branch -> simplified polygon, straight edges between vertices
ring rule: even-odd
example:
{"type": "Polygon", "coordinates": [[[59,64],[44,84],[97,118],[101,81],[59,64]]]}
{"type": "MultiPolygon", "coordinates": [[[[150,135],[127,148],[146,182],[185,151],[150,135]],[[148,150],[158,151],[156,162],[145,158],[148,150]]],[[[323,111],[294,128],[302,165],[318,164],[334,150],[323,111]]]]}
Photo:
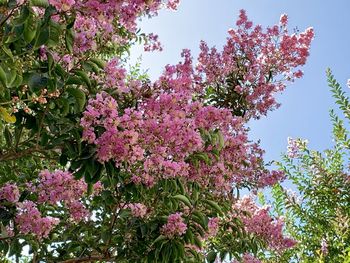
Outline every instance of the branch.
{"type": "Polygon", "coordinates": [[[87,257],[84,257],[71,259],[63,261],[58,262],[61,263],[70,263],[87,262],[94,262],[104,260],[109,260],[113,259],[112,257],[100,256],[91,256],[87,257]]]}
{"type": "Polygon", "coordinates": [[[28,148],[28,149],[17,152],[15,151],[9,152],[3,153],[5,154],[0,153],[0,161],[6,161],[15,160],[21,158],[26,157],[30,155],[33,155],[33,153],[46,153],[45,150],[41,149],[38,147],[34,147],[32,148],[28,148]]]}

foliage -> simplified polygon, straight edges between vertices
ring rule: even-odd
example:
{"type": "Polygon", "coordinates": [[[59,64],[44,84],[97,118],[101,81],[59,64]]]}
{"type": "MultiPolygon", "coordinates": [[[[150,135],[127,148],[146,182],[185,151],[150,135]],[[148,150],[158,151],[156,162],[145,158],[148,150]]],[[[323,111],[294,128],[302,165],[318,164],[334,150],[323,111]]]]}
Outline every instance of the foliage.
{"type": "Polygon", "coordinates": [[[193,66],[191,54],[185,49],[182,54],[184,61],[174,66],[168,65],[158,80],[152,83],[136,66],[128,72],[124,66],[131,44],[143,42],[147,51],[161,48],[156,35],[141,33],[136,24],[138,17],[155,15],[163,5],[174,10],[179,1],[140,1],[102,1],[46,0],[1,1],[0,30],[1,45],[0,58],[0,203],[0,217],[1,225],[0,250],[3,255],[25,261],[24,251],[26,247],[33,262],[86,262],[97,261],[138,262],[214,262],[216,258],[259,262],[254,256],[264,255],[265,251],[282,251],[294,245],[292,240],[282,235],[282,220],[269,216],[268,209],[257,207],[251,198],[239,199],[239,191],[243,188],[254,190],[272,185],[284,178],[283,173],[266,169],[263,160],[263,150],[248,138],[246,124],[250,118],[258,118],[278,106],[273,94],[284,89],[287,82],[302,76],[299,66],[305,65],[313,35],[312,28],[298,35],[287,33],[287,16],[282,16],[280,23],[265,30],[251,23],[243,10],[237,22],[238,29],[229,31],[230,36],[222,52],[209,48],[202,42],[197,68],[193,66]]]}
{"type": "MultiPolygon", "coordinates": [[[[333,126],[333,136],[334,146],[322,152],[307,149],[307,141],[289,139],[288,153],[284,157],[280,167],[286,172],[287,176],[297,188],[297,193],[288,192],[279,184],[274,186],[273,193],[275,210],[286,217],[287,232],[299,243],[293,250],[286,252],[284,256],[284,261],[309,262],[350,262],[349,253],[350,235],[349,228],[350,212],[349,193],[350,187],[349,166],[348,162],[350,145],[347,124],[332,110],[330,114],[333,126]]],[[[349,122],[349,99],[329,69],[327,75],[329,85],[337,104],[345,116],[345,120],[349,122]]]]}

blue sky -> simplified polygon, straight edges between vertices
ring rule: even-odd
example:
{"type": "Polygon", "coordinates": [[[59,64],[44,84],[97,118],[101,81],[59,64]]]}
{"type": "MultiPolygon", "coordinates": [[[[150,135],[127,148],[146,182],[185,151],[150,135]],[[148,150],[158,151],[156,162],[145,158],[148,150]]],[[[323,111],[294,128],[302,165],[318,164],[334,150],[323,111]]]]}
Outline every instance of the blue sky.
{"type": "Polygon", "coordinates": [[[326,67],[330,67],[339,82],[345,86],[350,74],[349,62],[350,58],[350,41],[349,22],[350,0],[323,1],[319,0],[229,0],[182,0],[177,12],[161,11],[158,17],[143,20],[140,24],[144,32],[154,32],[158,34],[163,45],[165,51],[145,54],[139,46],[132,49],[131,63],[142,54],[142,67],[149,70],[149,75],[154,79],[161,73],[164,65],[177,63],[180,59],[180,53],[183,48],[190,48],[195,58],[198,53],[198,45],[201,40],[205,40],[210,46],[215,45],[220,49],[223,45],[227,36],[227,29],[234,26],[240,8],[247,10],[248,17],[255,23],[265,26],[277,23],[282,12],[288,14],[290,30],[296,27],[302,31],[310,26],[314,27],[316,35],[311,50],[311,55],[307,64],[303,69],[305,76],[288,87],[286,91],[278,97],[282,105],[278,110],[272,112],[265,118],[251,123],[251,139],[261,139],[261,145],[266,151],[266,161],[279,159],[281,153],[286,150],[288,136],[305,138],[309,140],[311,148],[321,150],[331,146],[331,126],[328,113],[330,108],[335,106],[327,85],[325,74],[326,67]]]}

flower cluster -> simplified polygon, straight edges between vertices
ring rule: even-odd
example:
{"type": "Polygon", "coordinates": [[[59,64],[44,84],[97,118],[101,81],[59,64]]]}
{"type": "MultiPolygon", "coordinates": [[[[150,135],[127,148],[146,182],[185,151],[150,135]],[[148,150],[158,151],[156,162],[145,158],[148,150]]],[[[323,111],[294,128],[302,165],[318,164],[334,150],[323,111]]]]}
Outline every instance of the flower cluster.
{"type": "Polygon", "coordinates": [[[126,74],[126,70],[119,65],[119,61],[116,57],[106,64],[104,71],[105,71],[105,84],[108,88],[112,88],[116,89],[120,92],[125,92],[127,91],[125,83],[126,74]]]}
{"type": "Polygon", "coordinates": [[[172,238],[176,236],[180,236],[186,233],[187,227],[186,223],[183,222],[182,214],[180,213],[176,213],[168,216],[168,220],[166,224],[162,226],[161,233],[164,235],[170,238],[172,238]]]}
{"type": "MultiPolygon", "coordinates": [[[[83,197],[87,191],[87,184],[82,180],[76,180],[70,172],[58,170],[51,172],[47,170],[40,171],[37,183],[27,183],[27,190],[37,196],[35,202],[27,200],[19,202],[20,193],[17,184],[7,183],[0,188],[0,201],[4,200],[12,203],[16,205],[17,211],[15,221],[21,234],[33,234],[39,238],[47,238],[52,229],[59,224],[60,219],[49,216],[43,217],[41,212],[39,211],[39,207],[44,208],[48,205],[58,208],[63,208],[67,210],[72,221],[79,222],[90,216],[90,213],[82,202],[83,197]]],[[[94,185],[94,195],[98,195],[102,188],[101,182],[94,185]]]]}
{"type": "Polygon", "coordinates": [[[282,218],[274,219],[270,216],[269,211],[269,207],[265,206],[260,208],[256,205],[251,197],[246,196],[241,199],[234,205],[234,209],[238,210],[239,217],[242,221],[245,227],[246,231],[255,235],[265,240],[271,249],[279,251],[293,247],[297,243],[293,239],[284,237],[283,232],[283,227],[284,223],[282,218]]]}
{"type": "Polygon", "coordinates": [[[0,200],[4,200],[9,202],[14,203],[18,202],[20,195],[19,189],[18,189],[17,185],[9,183],[6,183],[5,185],[0,188],[0,200]]]}
{"type": "Polygon", "coordinates": [[[126,207],[130,209],[133,216],[136,217],[142,218],[146,216],[148,209],[144,204],[138,203],[131,203],[133,204],[128,204],[126,207]]]}
{"type": "Polygon", "coordinates": [[[210,218],[208,222],[208,230],[209,236],[215,236],[217,233],[219,229],[219,223],[220,219],[217,217],[213,218],[210,218]]]}
{"type": "Polygon", "coordinates": [[[54,206],[58,202],[69,202],[77,200],[86,192],[87,187],[85,182],[81,180],[75,180],[71,173],[66,171],[57,170],[53,172],[47,170],[43,170],[39,175],[39,184],[36,186],[35,191],[38,195],[38,203],[44,203],[46,202],[54,206]]]}
{"type": "MultiPolygon", "coordinates": [[[[183,61],[173,66],[167,65],[163,74],[152,84],[149,97],[140,97],[136,107],[126,108],[121,112],[115,99],[106,93],[97,94],[96,99],[90,99],[81,121],[83,129],[83,139],[97,146],[97,158],[102,162],[114,160],[117,167],[126,167],[132,175],[132,181],[151,186],[160,178],[184,177],[188,180],[199,182],[202,186],[210,186],[220,192],[230,192],[233,184],[260,187],[272,185],[286,177],[282,172],[272,171],[263,168],[263,150],[256,144],[249,141],[245,124],[250,117],[265,113],[275,105],[273,95],[279,85],[286,85],[283,81],[275,82],[266,76],[279,76],[305,63],[312,37],[312,29],[293,38],[296,42],[291,45],[294,51],[285,55],[283,44],[289,36],[285,28],[286,18],[282,18],[281,25],[268,29],[264,34],[260,26],[253,29],[243,10],[238,21],[239,30],[231,30],[229,39],[222,53],[218,53],[215,49],[209,50],[206,44],[202,43],[197,67],[193,66],[192,58],[189,49],[182,52],[183,61]],[[238,80],[245,93],[244,97],[248,102],[248,117],[236,116],[230,105],[209,105],[204,95],[207,91],[208,85],[224,86],[228,75],[238,80]],[[219,130],[222,136],[223,145],[207,145],[202,131],[212,133],[219,130]],[[197,153],[204,153],[211,162],[195,162],[191,161],[197,153]],[[249,61],[240,61],[245,56],[249,56],[249,61]],[[253,72],[249,75],[239,75],[243,72],[253,72]],[[103,127],[102,133],[99,127],[103,127]],[[270,61],[274,56],[275,60],[270,61]]],[[[112,60],[106,67],[107,84],[123,92],[127,92],[125,70],[119,65],[117,60],[112,60]]]]}
{"type": "MultiPolygon", "coordinates": [[[[97,50],[98,46],[117,45],[123,45],[129,36],[135,36],[137,29],[137,19],[141,16],[145,15],[150,16],[156,15],[158,10],[164,7],[170,9],[175,10],[180,0],[167,0],[169,1],[157,0],[148,1],[140,0],[115,0],[106,2],[97,0],[50,0],[49,3],[56,8],[59,14],[53,17],[58,22],[63,21],[67,12],[76,12],[76,20],[74,24],[75,33],[74,42],[74,51],[77,55],[97,50]],[[117,34],[122,28],[126,29],[124,34],[117,34]]],[[[162,49],[155,34],[150,34],[145,36],[146,40],[145,49],[149,51],[162,49]]],[[[42,10],[38,9],[38,13],[42,15],[42,10]]]]}
{"type": "Polygon", "coordinates": [[[163,49],[159,40],[158,39],[158,35],[152,33],[147,36],[147,38],[146,43],[144,47],[144,51],[148,52],[152,51],[156,51],[156,50],[160,51],[164,50],[163,49]]]}
{"type": "Polygon", "coordinates": [[[284,90],[286,86],[286,81],[291,81],[302,76],[299,66],[304,65],[309,54],[310,45],[314,35],[312,28],[308,28],[304,33],[289,35],[287,29],[287,15],[282,15],[280,24],[268,28],[265,32],[260,25],[253,27],[253,23],[248,20],[244,10],[241,10],[239,18],[237,22],[238,29],[230,29],[228,40],[221,53],[215,48],[209,48],[205,42],[202,42],[200,48],[201,50],[198,61],[197,69],[204,77],[207,84],[215,86],[218,85],[221,87],[217,92],[226,92],[233,99],[244,101],[246,110],[249,110],[248,117],[258,117],[265,114],[270,110],[278,106],[274,96],[275,93],[284,90]],[[222,90],[224,86],[226,90],[222,90]]]}
{"type": "Polygon", "coordinates": [[[44,217],[43,218],[35,203],[31,201],[27,201],[18,204],[18,213],[16,216],[15,221],[18,226],[20,233],[25,234],[32,234],[36,235],[39,239],[48,237],[49,234],[54,227],[59,224],[59,219],[48,216],[44,217]]]}
{"type": "Polygon", "coordinates": [[[294,139],[290,137],[288,137],[288,142],[287,153],[288,157],[292,158],[296,158],[296,157],[300,156],[300,152],[305,148],[308,143],[308,141],[306,140],[298,139],[294,139]]]}

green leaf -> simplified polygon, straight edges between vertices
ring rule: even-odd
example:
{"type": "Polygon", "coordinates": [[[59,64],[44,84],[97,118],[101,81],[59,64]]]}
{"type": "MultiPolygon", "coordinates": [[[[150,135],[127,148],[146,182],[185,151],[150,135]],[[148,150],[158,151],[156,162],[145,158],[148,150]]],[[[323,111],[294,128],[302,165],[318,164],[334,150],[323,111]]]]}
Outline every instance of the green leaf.
{"type": "Polygon", "coordinates": [[[8,87],[12,87],[13,84],[16,79],[16,75],[17,75],[15,70],[11,69],[13,70],[11,70],[6,74],[7,76],[7,85],[8,87]]]}
{"type": "Polygon", "coordinates": [[[221,209],[219,205],[215,202],[211,200],[204,200],[205,204],[206,203],[220,214],[223,214],[221,209]]]}
{"type": "Polygon", "coordinates": [[[53,47],[57,45],[59,43],[62,30],[60,24],[57,23],[52,20],[50,20],[49,29],[49,41],[47,42],[47,46],[49,47],[53,47]]]}
{"type": "Polygon", "coordinates": [[[192,205],[188,198],[186,196],[182,195],[176,195],[174,196],[173,197],[173,198],[182,202],[188,206],[189,207],[193,206],[192,205]]]}
{"type": "Polygon", "coordinates": [[[201,249],[203,245],[201,240],[200,240],[198,236],[194,236],[194,243],[197,247],[201,249]]]}
{"type": "Polygon", "coordinates": [[[1,66],[0,64],[0,81],[6,88],[7,84],[7,79],[6,74],[4,70],[1,66]]]}
{"type": "Polygon", "coordinates": [[[207,259],[208,263],[212,263],[215,262],[216,256],[217,258],[217,253],[214,251],[210,251],[207,255],[207,259]]]}
{"type": "Polygon", "coordinates": [[[13,60],[13,55],[11,50],[9,49],[4,45],[2,45],[2,49],[7,56],[11,59],[12,62],[13,60]]]}
{"type": "Polygon", "coordinates": [[[7,126],[6,126],[4,130],[4,135],[6,142],[8,148],[11,148],[12,146],[12,136],[13,138],[12,134],[7,126]]]}
{"type": "Polygon", "coordinates": [[[35,37],[36,33],[37,25],[36,21],[31,19],[27,19],[24,25],[24,30],[23,35],[26,42],[30,43],[35,37]]]}
{"type": "Polygon", "coordinates": [[[49,6],[49,2],[46,0],[30,0],[30,5],[33,6],[45,8],[49,6]]]}
{"type": "Polygon", "coordinates": [[[68,29],[66,29],[65,41],[66,47],[70,54],[71,53],[73,52],[74,36],[74,32],[72,28],[68,29]]]}
{"type": "Polygon", "coordinates": [[[152,246],[156,244],[158,242],[162,241],[167,240],[167,237],[163,235],[159,235],[153,242],[152,246]]]}
{"type": "Polygon", "coordinates": [[[78,88],[69,88],[68,87],[67,92],[74,97],[77,103],[77,107],[79,111],[79,112],[83,111],[83,110],[85,106],[86,100],[86,96],[84,92],[78,88]]]}
{"type": "Polygon", "coordinates": [[[110,239],[112,235],[111,231],[109,230],[111,229],[108,229],[104,230],[101,234],[101,238],[104,243],[107,243],[110,239]]]}
{"type": "Polygon", "coordinates": [[[15,80],[11,83],[11,87],[17,87],[21,85],[23,80],[23,79],[22,75],[16,74],[15,80]]]}
{"type": "Polygon", "coordinates": [[[221,132],[221,131],[218,132],[218,136],[219,146],[220,150],[224,148],[225,144],[224,137],[222,133],[221,132]]]}
{"type": "Polygon", "coordinates": [[[104,69],[105,65],[105,61],[102,60],[98,58],[91,58],[90,61],[97,65],[99,68],[104,69]]]}
{"type": "Polygon", "coordinates": [[[16,117],[14,115],[10,115],[5,108],[1,107],[0,108],[0,118],[4,120],[5,122],[10,123],[15,123],[16,121],[16,117]]]}
{"type": "Polygon", "coordinates": [[[73,85],[71,84],[78,85],[82,85],[84,83],[80,77],[74,76],[70,76],[66,82],[65,84],[68,85],[73,85]]]}
{"type": "Polygon", "coordinates": [[[37,31],[36,41],[35,42],[34,47],[37,48],[41,46],[46,44],[49,40],[50,35],[49,26],[46,24],[44,24],[43,27],[42,27],[38,30],[37,31]]]}
{"type": "Polygon", "coordinates": [[[76,75],[82,78],[82,79],[89,88],[91,87],[91,83],[90,79],[87,74],[86,72],[79,70],[75,72],[76,75]]]}

